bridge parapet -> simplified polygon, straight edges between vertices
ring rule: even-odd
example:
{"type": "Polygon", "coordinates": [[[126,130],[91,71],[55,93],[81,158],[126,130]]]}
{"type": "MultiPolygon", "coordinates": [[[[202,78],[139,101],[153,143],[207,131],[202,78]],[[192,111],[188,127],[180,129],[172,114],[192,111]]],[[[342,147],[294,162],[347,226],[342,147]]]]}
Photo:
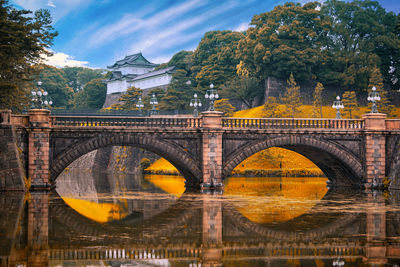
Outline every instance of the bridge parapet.
{"type": "Polygon", "coordinates": [[[115,126],[138,127],[167,127],[190,128],[197,128],[202,127],[202,119],[193,117],[174,117],[170,116],[156,117],[138,117],[116,116],[58,116],[52,116],[52,124],[54,127],[77,126],[115,126]]]}
{"type": "Polygon", "coordinates": [[[292,118],[223,118],[222,123],[223,127],[232,128],[244,128],[267,129],[303,129],[305,128],[310,129],[364,129],[364,119],[314,119],[292,118]]]}

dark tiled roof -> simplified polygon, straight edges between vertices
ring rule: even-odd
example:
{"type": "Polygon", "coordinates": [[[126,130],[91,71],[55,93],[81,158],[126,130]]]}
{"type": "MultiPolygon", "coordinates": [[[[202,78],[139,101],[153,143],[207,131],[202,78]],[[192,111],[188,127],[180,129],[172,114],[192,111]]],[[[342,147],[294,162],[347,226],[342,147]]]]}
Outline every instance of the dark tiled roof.
{"type": "Polygon", "coordinates": [[[125,56],[125,58],[121,60],[116,61],[113,65],[109,66],[106,67],[110,69],[116,68],[127,65],[134,66],[155,67],[159,65],[150,62],[146,59],[145,59],[141,53],[138,53],[136,54],[125,56]]]}
{"type": "Polygon", "coordinates": [[[122,75],[121,71],[113,71],[110,79],[105,82],[110,81],[126,79],[129,81],[135,81],[160,75],[167,73],[173,73],[175,69],[175,66],[171,66],[173,67],[169,67],[154,71],[149,72],[144,74],[139,75],[133,74],[122,75]]]}
{"type": "Polygon", "coordinates": [[[175,68],[175,66],[171,66],[173,67],[169,67],[161,69],[154,71],[149,72],[138,76],[133,79],[133,81],[141,80],[142,79],[151,77],[164,74],[167,73],[173,73],[175,68]]]}

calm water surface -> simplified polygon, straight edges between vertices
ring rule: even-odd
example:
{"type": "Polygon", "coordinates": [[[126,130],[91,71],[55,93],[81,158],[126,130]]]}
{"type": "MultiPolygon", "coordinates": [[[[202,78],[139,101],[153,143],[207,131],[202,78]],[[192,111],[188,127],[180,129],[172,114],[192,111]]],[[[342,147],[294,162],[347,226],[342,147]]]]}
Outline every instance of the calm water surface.
{"type": "Polygon", "coordinates": [[[0,194],[0,266],[319,266],[400,266],[400,192],[361,192],[326,189],[326,178],[229,178],[223,191],[205,192],[185,192],[183,178],[178,176],[146,175],[148,176],[98,174],[82,171],[69,171],[57,179],[57,189],[49,194],[45,193],[17,194],[0,194]]]}

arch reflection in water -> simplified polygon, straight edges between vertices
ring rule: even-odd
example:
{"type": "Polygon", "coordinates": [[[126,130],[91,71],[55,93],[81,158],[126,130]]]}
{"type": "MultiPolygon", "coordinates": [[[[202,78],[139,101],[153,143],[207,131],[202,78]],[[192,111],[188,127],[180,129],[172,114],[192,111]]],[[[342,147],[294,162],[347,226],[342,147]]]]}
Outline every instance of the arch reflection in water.
{"type": "Polygon", "coordinates": [[[385,203],[383,196],[348,193],[343,194],[329,191],[321,201],[305,214],[274,227],[270,224],[255,224],[236,213],[232,203],[222,195],[196,194],[185,194],[169,207],[154,217],[142,221],[134,220],[103,224],[91,221],[71,209],[59,198],[45,194],[33,193],[27,209],[23,209],[23,194],[19,199],[1,195],[0,213],[14,222],[2,225],[4,233],[8,233],[7,241],[0,241],[2,250],[1,261],[10,265],[21,264],[27,266],[88,266],[92,265],[105,266],[119,266],[133,264],[144,266],[162,265],[173,266],[206,266],[216,264],[227,266],[263,266],[267,264],[274,266],[302,265],[311,266],[331,266],[335,262],[343,262],[347,265],[378,264],[387,263],[388,265],[398,263],[400,246],[398,232],[399,198],[391,198],[385,203]]]}

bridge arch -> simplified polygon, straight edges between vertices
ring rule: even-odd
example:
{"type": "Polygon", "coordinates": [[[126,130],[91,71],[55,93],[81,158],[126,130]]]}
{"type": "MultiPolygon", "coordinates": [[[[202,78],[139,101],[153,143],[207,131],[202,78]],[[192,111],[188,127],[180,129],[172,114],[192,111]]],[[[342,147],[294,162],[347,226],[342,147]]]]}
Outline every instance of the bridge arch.
{"type": "Polygon", "coordinates": [[[186,186],[198,186],[202,177],[202,173],[198,165],[198,163],[186,150],[171,142],[165,141],[161,138],[152,134],[145,134],[125,133],[127,134],[99,135],[83,142],[77,143],[61,153],[53,161],[51,167],[51,182],[55,182],[59,174],[70,164],[81,156],[94,150],[110,146],[132,146],[142,148],[152,152],[164,158],[173,164],[184,177],[186,180],[186,186]]]}
{"type": "Polygon", "coordinates": [[[270,138],[260,141],[255,141],[237,149],[234,153],[228,157],[223,166],[223,176],[225,177],[229,176],[235,167],[247,158],[258,152],[271,147],[279,147],[294,151],[308,158],[321,169],[331,182],[345,186],[358,186],[361,184],[364,173],[361,161],[349,151],[345,148],[338,145],[332,142],[315,138],[299,136],[282,136],[280,137],[270,138]]]}

